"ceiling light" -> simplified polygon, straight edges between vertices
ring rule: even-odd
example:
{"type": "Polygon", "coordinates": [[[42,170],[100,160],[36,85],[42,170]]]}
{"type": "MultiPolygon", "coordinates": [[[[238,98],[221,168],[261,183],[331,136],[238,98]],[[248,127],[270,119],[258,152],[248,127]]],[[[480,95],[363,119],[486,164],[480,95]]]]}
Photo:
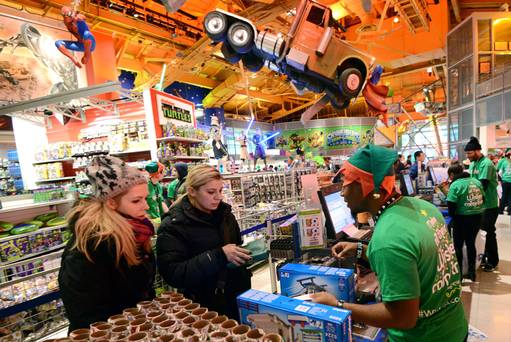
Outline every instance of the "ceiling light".
{"type": "Polygon", "coordinates": [[[394,16],[393,22],[397,24],[397,22],[398,24],[400,20],[398,16],[396,16],[395,18],[394,16]]]}

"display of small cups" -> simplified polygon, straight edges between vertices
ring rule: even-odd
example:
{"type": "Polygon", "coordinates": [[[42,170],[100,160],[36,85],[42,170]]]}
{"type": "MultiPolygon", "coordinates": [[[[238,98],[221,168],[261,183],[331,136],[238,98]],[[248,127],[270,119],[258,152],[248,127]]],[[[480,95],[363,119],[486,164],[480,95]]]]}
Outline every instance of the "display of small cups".
{"type": "Polygon", "coordinates": [[[117,314],[119,315],[116,315],[109,317],[107,322],[110,324],[114,325],[115,322],[120,320],[124,320],[127,318],[123,315],[121,314],[117,314]]]}
{"type": "Polygon", "coordinates": [[[193,338],[196,337],[196,338],[200,338],[196,332],[196,331],[190,328],[186,328],[188,329],[181,330],[178,335],[180,336],[178,337],[186,341],[193,341],[193,338]]]}
{"type": "Polygon", "coordinates": [[[169,333],[172,333],[178,330],[179,329],[179,325],[177,321],[168,319],[166,321],[162,322],[156,326],[156,329],[169,333]]]}
{"type": "MultiPolygon", "coordinates": [[[[206,320],[212,323],[213,320],[218,317],[218,313],[214,311],[208,311],[206,312],[200,316],[200,319],[206,320]]],[[[193,311],[192,314],[193,316],[193,311]]]]}
{"type": "Polygon", "coordinates": [[[279,335],[274,333],[270,333],[263,336],[262,341],[263,342],[282,342],[284,341],[282,337],[279,335]]]}
{"type": "Polygon", "coordinates": [[[189,304],[185,306],[184,305],[184,310],[188,312],[191,312],[199,308],[200,308],[200,304],[196,303],[192,303],[190,304],[189,304]]]}
{"type": "Polygon", "coordinates": [[[153,325],[157,326],[163,322],[167,321],[168,319],[169,318],[165,315],[164,315],[157,317],[152,320],[153,325]]]}
{"type": "Polygon", "coordinates": [[[79,334],[77,335],[73,335],[75,336],[71,337],[71,340],[75,342],[88,341],[89,341],[89,334],[79,334]]]}
{"type": "Polygon", "coordinates": [[[139,332],[128,336],[127,341],[132,342],[151,342],[149,336],[149,334],[145,332],[139,332]]]}
{"type": "Polygon", "coordinates": [[[229,333],[224,331],[217,331],[210,334],[210,340],[216,342],[225,341],[225,340],[229,335],[229,333]]]}
{"type": "Polygon", "coordinates": [[[247,339],[247,335],[250,330],[251,330],[250,326],[246,325],[239,325],[232,329],[232,330],[231,334],[235,337],[237,341],[244,341],[247,339]]]}
{"type": "Polygon", "coordinates": [[[175,335],[173,334],[166,334],[168,335],[163,335],[158,337],[158,339],[156,339],[156,342],[170,342],[175,340],[175,335]]]}
{"type": "Polygon", "coordinates": [[[91,334],[90,333],[89,340],[91,342],[97,342],[103,340],[108,340],[110,337],[110,333],[109,329],[108,331],[100,330],[102,331],[96,331],[91,334]]]}
{"type": "Polygon", "coordinates": [[[151,310],[153,306],[153,302],[149,301],[143,301],[138,303],[137,302],[137,307],[142,313],[146,313],[151,310]]]}
{"type": "Polygon", "coordinates": [[[198,320],[195,317],[190,316],[186,317],[186,318],[182,320],[182,324],[186,326],[190,327],[198,320]]]}
{"type": "Polygon", "coordinates": [[[77,329],[73,331],[69,334],[69,336],[73,341],[75,337],[83,335],[90,335],[90,329],[77,329]]]}
{"type": "Polygon", "coordinates": [[[118,320],[113,323],[113,327],[123,327],[127,328],[129,325],[130,321],[126,320],[128,319],[124,319],[122,320],[118,320]]]}
{"type": "Polygon", "coordinates": [[[211,325],[212,323],[213,330],[217,330],[220,329],[221,325],[228,320],[228,317],[224,315],[221,315],[211,320],[211,325]]]}
{"type": "Polygon", "coordinates": [[[130,321],[129,329],[132,334],[134,334],[138,332],[146,332],[151,330],[152,328],[152,323],[146,320],[141,318],[142,319],[137,319],[131,322],[130,321]]]}
{"type": "Polygon", "coordinates": [[[231,319],[228,319],[220,325],[220,331],[224,331],[229,333],[230,335],[232,332],[232,331],[238,324],[235,320],[231,319]]]}
{"type": "Polygon", "coordinates": [[[201,318],[201,316],[208,312],[208,309],[206,308],[200,307],[196,309],[190,312],[193,317],[199,318],[197,319],[201,318]]]}
{"type": "Polygon", "coordinates": [[[262,341],[262,337],[263,338],[265,333],[264,332],[262,329],[253,329],[248,332],[246,337],[248,342],[257,342],[262,341]]]}
{"type": "Polygon", "coordinates": [[[149,311],[151,312],[147,312],[145,316],[149,321],[153,321],[155,319],[161,317],[165,317],[166,319],[166,314],[162,311],[149,311]]]}
{"type": "Polygon", "coordinates": [[[129,308],[124,310],[123,309],[123,314],[126,318],[127,319],[131,321],[132,320],[134,320],[134,316],[136,316],[142,314],[142,312],[137,308],[129,308]]]}
{"type": "Polygon", "coordinates": [[[127,326],[113,326],[111,330],[111,337],[114,338],[119,337],[117,336],[123,337],[127,337],[129,333],[128,328],[127,326]]]}
{"type": "Polygon", "coordinates": [[[186,318],[190,316],[187,312],[182,311],[182,312],[177,313],[173,315],[174,319],[181,323],[186,318]]]}
{"type": "Polygon", "coordinates": [[[110,332],[113,326],[112,325],[105,322],[97,322],[90,325],[91,334],[95,332],[103,331],[110,332]]]}
{"type": "Polygon", "coordinates": [[[208,337],[211,327],[211,325],[209,321],[203,320],[199,320],[192,324],[192,329],[196,331],[199,336],[204,340],[208,337]]]}

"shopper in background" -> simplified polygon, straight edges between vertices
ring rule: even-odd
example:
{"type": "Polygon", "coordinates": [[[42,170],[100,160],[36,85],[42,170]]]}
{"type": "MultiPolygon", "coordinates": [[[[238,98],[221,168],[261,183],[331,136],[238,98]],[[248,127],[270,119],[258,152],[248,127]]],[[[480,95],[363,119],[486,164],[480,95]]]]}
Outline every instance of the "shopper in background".
{"type": "Polygon", "coordinates": [[[511,213],[511,149],[507,149],[504,157],[500,159],[497,165],[497,172],[499,172],[501,177],[502,195],[499,207],[499,214],[504,214],[504,209],[508,208],[506,209],[509,216],[511,213]]]}
{"type": "Polygon", "coordinates": [[[62,256],[59,277],[60,292],[70,324],[70,331],[79,328],[88,328],[92,322],[105,321],[111,316],[120,313],[123,309],[135,306],[138,301],[151,300],[154,296],[153,285],[155,270],[155,262],[150,240],[155,231],[151,223],[146,217],[148,188],[145,173],[127,165],[118,158],[107,156],[94,158],[85,171],[95,190],[94,198],[79,203],[68,214],[69,228],[72,234],[62,256]]]}
{"type": "Polygon", "coordinates": [[[395,169],[396,176],[400,174],[407,169],[405,164],[403,155],[399,154],[398,155],[398,159],[396,160],[395,169]]]}
{"type": "Polygon", "coordinates": [[[147,211],[149,218],[154,219],[159,219],[168,211],[168,207],[164,201],[163,191],[163,187],[161,183],[164,177],[164,172],[165,168],[163,164],[154,161],[149,163],[145,166],[145,170],[149,173],[148,192],[147,203],[149,207],[147,211]]]}
{"type": "Polygon", "coordinates": [[[368,247],[361,243],[339,242],[332,249],[334,256],[341,259],[354,256],[368,260],[379,281],[382,298],[382,303],[364,305],[346,303],[325,292],[317,293],[311,296],[314,301],[351,310],[353,321],[387,329],[391,341],[446,341],[460,342],[467,338],[468,327],[460,297],[461,293],[461,279],[453,246],[443,216],[435,206],[418,198],[401,196],[395,190],[395,179],[392,166],[397,158],[396,151],[373,145],[367,145],[356,152],[343,166],[343,196],[354,215],[363,212],[370,212],[375,222],[374,233],[368,247]]]}
{"type": "Polygon", "coordinates": [[[181,162],[177,162],[172,170],[172,174],[178,177],[169,184],[167,192],[170,203],[174,203],[178,197],[186,193],[186,188],[185,184],[186,178],[188,174],[188,164],[181,162]]]}
{"type": "Polygon", "coordinates": [[[408,155],[406,161],[406,167],[407,169],[411,167],[412,165],[412,156],[410,155],[408,155]]]}
{"type": "Polygon", "coordinates": [[[170,209],[159,228],[156,247],[159,272],[165,281],[172,286],[182,290],[187,297],[209,309],[225,314],[234,319],[239,318],[236,299],[238,295],[251,288],[251,273],[244,265],[251,259],[249,251],[240,247],[242,241],[239,227],[229,205],[222,201],[223,179],[217,169],[207,165],[199,165],[190,170],[186,182],[187,194],[179,199],[170,209]]]}
{"type": "Polygon", "coordinates": [[[448,175],[451,182],[447,198],[449,214],[453,219],[453,239],[460,270],[462,273],[463,257],[463,245],[466,244],[468,267],[468,278],[475,282],[476,279],[476,272],[475,268],[476,262],[476,252],[475,241],[481,224],[482,216],[484,209],[484,190],[480,182],[476,178],[471,178],[469,173],[465,172],[462,164],[456,164],[448,168],[448,175]]]}
{"type": "Polygon", "coordinates": [[[420,173],[424,173],[426,170],[426,166],[424,162],[426,157],[425,153],[421,151],[416,151],[414,154],[415,163],[410,167],[410,176],[412,180],[416,179],[420,173]]]}
{"type": "Polygon", "coordinates": [[[499,209],[497,189],[498,184],[496,168],[492,162],[481,153],[481,145],[476,137],[471,137],[464,149],[468,158],[471,163],[469,169],[471,177],[478,179],[481,183],[485,191],[485,202],[482,225],[482,229],[486,231],[485,256],[482,262],[483,270],[489,272],[493,271],[499,262],[498,247],[496,236],[496,229],[495,225],[498,217],[499,209]]]}

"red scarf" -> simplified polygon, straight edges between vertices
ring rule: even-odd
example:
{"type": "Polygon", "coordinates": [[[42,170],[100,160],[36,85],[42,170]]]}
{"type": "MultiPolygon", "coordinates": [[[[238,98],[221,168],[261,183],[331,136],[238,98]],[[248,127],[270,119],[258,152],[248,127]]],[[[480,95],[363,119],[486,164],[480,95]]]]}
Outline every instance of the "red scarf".
{"type": "Polygon", "coordinates": [[[146,218],[142,220],[133,218],[127,218],[131,225],[134,232],[137,244],[144,246],[149,239],[155,234],[155,230],[153,225],[150,220],[146,218]]]}

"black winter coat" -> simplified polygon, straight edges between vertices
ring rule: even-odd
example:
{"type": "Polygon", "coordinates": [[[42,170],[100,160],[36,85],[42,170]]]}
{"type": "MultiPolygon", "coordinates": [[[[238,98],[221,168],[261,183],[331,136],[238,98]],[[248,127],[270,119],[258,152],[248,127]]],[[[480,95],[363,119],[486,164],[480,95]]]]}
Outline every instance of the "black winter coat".
{"type": "Polygon", "coordinates": [[[251,272],[244,267],[227,267],[228,262],[222,248],[225,244],[233,243],[238,245],[242,243],[239,226],[232,212],[230,206],[222,202],[217,210],[211,214],[204,213],[191,205],[186,195],[180,202],[173,206],[163,219],[158,234],[156,247],[157,253],[158,270],[165,281],[170,285],[183,291],[185,295],[204,306],[233,318],[238,319],[236,297],[251,287],[251,272]]]}
{"type": "MultiPolygon", "coordinates": [[[[155,259],[153,253],[148,254],[142,247],[139,252],[143,260],[140,265],[131,267],[127,265],[126,261],[121,259],[119,266],[115,265],[115,245],[110,241],[104,241],[95,249],[91,240],[90,255],[94,262],[90,262],[83,253],[75,249],[69,249],[75,243],[74,234],[66,247],[61,260],[61,266],[58,279],[61,295],[70,324],[69,331],[80,328],[88,328],[91,323],[99,321],[106,321],[110,316],[121,313],[125,308],[134,307],[138,302],[154,298],[153,286],[155,271],[155,259]]],[[[70,229],[74,232],[75,219],[70,222],[70,229]]]]}

